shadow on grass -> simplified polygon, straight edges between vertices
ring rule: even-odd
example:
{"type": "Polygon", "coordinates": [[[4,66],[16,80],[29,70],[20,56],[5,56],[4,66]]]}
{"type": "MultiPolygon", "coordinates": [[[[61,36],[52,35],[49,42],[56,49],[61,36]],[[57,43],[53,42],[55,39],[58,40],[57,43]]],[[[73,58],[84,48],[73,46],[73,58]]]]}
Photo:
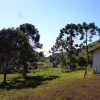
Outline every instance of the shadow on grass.
{"type": "Polygon", "coordinates": [[[85,67],[81,68],[77,68],[77,70],[85,70],[85,67]]]}
{"type": "Polygon", "coordinates": [[[61,72],[65,73],[69,73],[74,72],[72,70],[68,70],[64,69],[66,70],[63,69],[61,72]]]}
{"type": "MultiPolygon", "coordinates": [[[[57,78],[59,78],[59,76],[45,76],[47,77],[43,76],[30,76],[32,77],[27,76],[24,80],[18,80],[21,78],[18,77],[14,78],[11,82],[7,83],[5,88],[8,90],[13,89],[17,89],[30,88],[35,88],[41,85],[47,83],[44,81],[48,81],[53,80],[57,78]]],[[[4,84],[2,84],[1,83],[0,88],[4,88],[4,84]]]]}

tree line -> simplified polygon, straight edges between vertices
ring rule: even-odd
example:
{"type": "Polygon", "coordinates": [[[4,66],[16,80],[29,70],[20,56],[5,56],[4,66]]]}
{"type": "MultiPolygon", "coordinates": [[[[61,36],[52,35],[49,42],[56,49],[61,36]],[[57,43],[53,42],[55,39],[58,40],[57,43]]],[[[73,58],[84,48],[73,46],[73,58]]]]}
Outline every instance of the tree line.
{"type": "MultiPolygon", "coordinates": [[[[9,73],[18,72],[22,73],[22,74],[25,78],[27,73],[28,73],[28,69],[34,69],[34,68],[39,60],[39,56],[43,55],[42,51],[40,54],[36,52],[36,48],[42,48],[43,45],[40,42],[40,36],[39,32],[35,26],[31,24],[27,23],[25,23],[16,28],[11,28],[5,29],[5,28],[0,30],[0,74],[1,72],[4,76],[4,82],[2,83],[6,84],[6,80],[8,72],[9,73]],[[33,67],[30,67],[30,63],[31,65],[33,67]]],[[[92,38],[95,36],[100,35],[100,28],[99,28],[94,24],[96,23],[90,23],[88,24],[84,22],[83,24],[68,24],[63,28],[60,31],[60,33],[56,40],[56,42],[52,48],[51,49],[52,54],[50,57],[50,61],[52,62],[56,61],[60,64],[62,64],[62,68],[64,66],[66,66],[67,69],[74,70],[78,64],[83,67],[85,63],[86,65],[85,73],[87,73],[87,67],[89,63],[89,56],[88,45],[88,41],[92,41],[92,38]],[[77,62],[77,57],[79,53],[82,49],[85,49],[87,53],[86,61],[82,56],[77,62]]]]}
{"type": "Polygon", "coordinates": [[[89,62],[89,57],[88,44],[93,41],[92,40],[94,36],[100,36],[100,28],[99,28],[94,24],[96,23],[89,23],[89,24],[85,22],[81,23],[83,24],[76,24],[70,23],[72,24],[67,24],[65,27],[60,30],[60,33],[56,40],[56,42],[51,49],[52,56],[50,56],[51,60],[52,63],[52,59],[59,60],[63,66],[61,67],[66,66],[67,69],[74,70],[76,68],[77,64],[86,66],[85,69],[85,76],[87,73],[87,67],[90,61],[89,62]],[[77,61],[77,59],[76,59],[80,51],[82,51],[84,48],[86,52],[86,58],[85,60],[84,55],[77,61]],[[59,54],[59,57],[55,56],[55,55],[59,54]],[[65,59],[65,55],[66,53],[66,57],[65,59]]]}

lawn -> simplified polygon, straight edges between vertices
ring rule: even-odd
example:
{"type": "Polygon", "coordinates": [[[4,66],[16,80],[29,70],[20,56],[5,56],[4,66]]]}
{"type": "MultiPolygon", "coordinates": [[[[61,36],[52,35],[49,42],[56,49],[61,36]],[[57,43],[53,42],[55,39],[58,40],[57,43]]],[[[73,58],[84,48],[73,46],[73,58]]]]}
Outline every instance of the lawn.
{"type": "MultiPolygon", "coordinates": [[[[26,79],[22,79],[24,78],[19,74],[10,74],[7,76],[7,80],[8,84],[6,88],[7,89],[0,88],[0,100],[100,100],[100,95],[99,97],[100,91],[100,75],[93,75],[91,71],[89,71],[87,76],[86,78],[82,77],[84,76],[84,70],[82,70],[71,72],[62,73],[60,68],[50,68],[48,69],[39,71],[39,70],[28,74],[26,79]]],[[[0,75],[0,84],[3,80],[3,75],[0,75]]]]}

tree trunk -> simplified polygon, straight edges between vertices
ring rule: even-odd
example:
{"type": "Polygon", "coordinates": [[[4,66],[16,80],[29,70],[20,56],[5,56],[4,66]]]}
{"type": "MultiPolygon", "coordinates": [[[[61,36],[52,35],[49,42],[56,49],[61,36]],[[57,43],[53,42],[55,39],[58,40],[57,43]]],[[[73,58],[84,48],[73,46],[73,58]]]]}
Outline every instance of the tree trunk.
{"type": "Polygon", "coordinates": [[[27,64],[24,64],[23,68],[24,66],[23,71],[23,77],[26,78],[27,77],[27,73],[28,69],[27,64]]]}
{"type": "Polygon", "coordinates": [[[71,39],[70,48],[70,58],[69,56],[70,59],[70,63],[69,61],[70,70],[72,67],[72,37],[71,35],[71,39]]]}
{"type": "Polygon", "coordinates": [[[69,64],[71,70],[72,67],[72,53],[70,53],[70,61],[69,64]]]}
{"type": "Polygon", "coordinates": [[[4,71],[4,82],[2,82],[6,85],[7,72],[8,65],[7,56],[5,58],[4,71]]]}
{"type": "Polygon", "coordinates": [[[4,72],[4,82],[2,83],[6,84],[6,69],[4,72]]]}
{"type": "Polygon", "coordinates": [[[87,59],[87,63],[84,74],[84,76],[85,78],[87,74],[88,62],[89,64],[89,59],[88,46],[88,42],[87,44],[88,40],[87,31],[86,32],[86,47],[87,59]]]}

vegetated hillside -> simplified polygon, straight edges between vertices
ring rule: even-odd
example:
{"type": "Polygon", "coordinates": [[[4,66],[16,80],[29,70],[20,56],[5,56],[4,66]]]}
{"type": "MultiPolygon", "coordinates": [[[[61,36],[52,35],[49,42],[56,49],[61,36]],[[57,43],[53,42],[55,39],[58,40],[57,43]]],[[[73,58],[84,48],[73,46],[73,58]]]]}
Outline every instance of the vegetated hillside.
{"type": "Polygon", "coordinates": [[[90,45],[89,43],[89,51],[93,50],[99,47],[100,47],[100,39],[96,41],[91,43],[90,45]]]}
{"type": "MultiPolygon", "coordinates": [[[[91,44],[88,45],[89,52],[99,47],[100,47],[100,39],[96,41],[91,43],[91,44]]],[[[86,58],[86,52],[85,48],[82,48],[82,52],[81,50],[78,57],[82,56],[82,57],[86,58]]],[[[91,58],[91,53],[90,56],[91,58]]]]}

